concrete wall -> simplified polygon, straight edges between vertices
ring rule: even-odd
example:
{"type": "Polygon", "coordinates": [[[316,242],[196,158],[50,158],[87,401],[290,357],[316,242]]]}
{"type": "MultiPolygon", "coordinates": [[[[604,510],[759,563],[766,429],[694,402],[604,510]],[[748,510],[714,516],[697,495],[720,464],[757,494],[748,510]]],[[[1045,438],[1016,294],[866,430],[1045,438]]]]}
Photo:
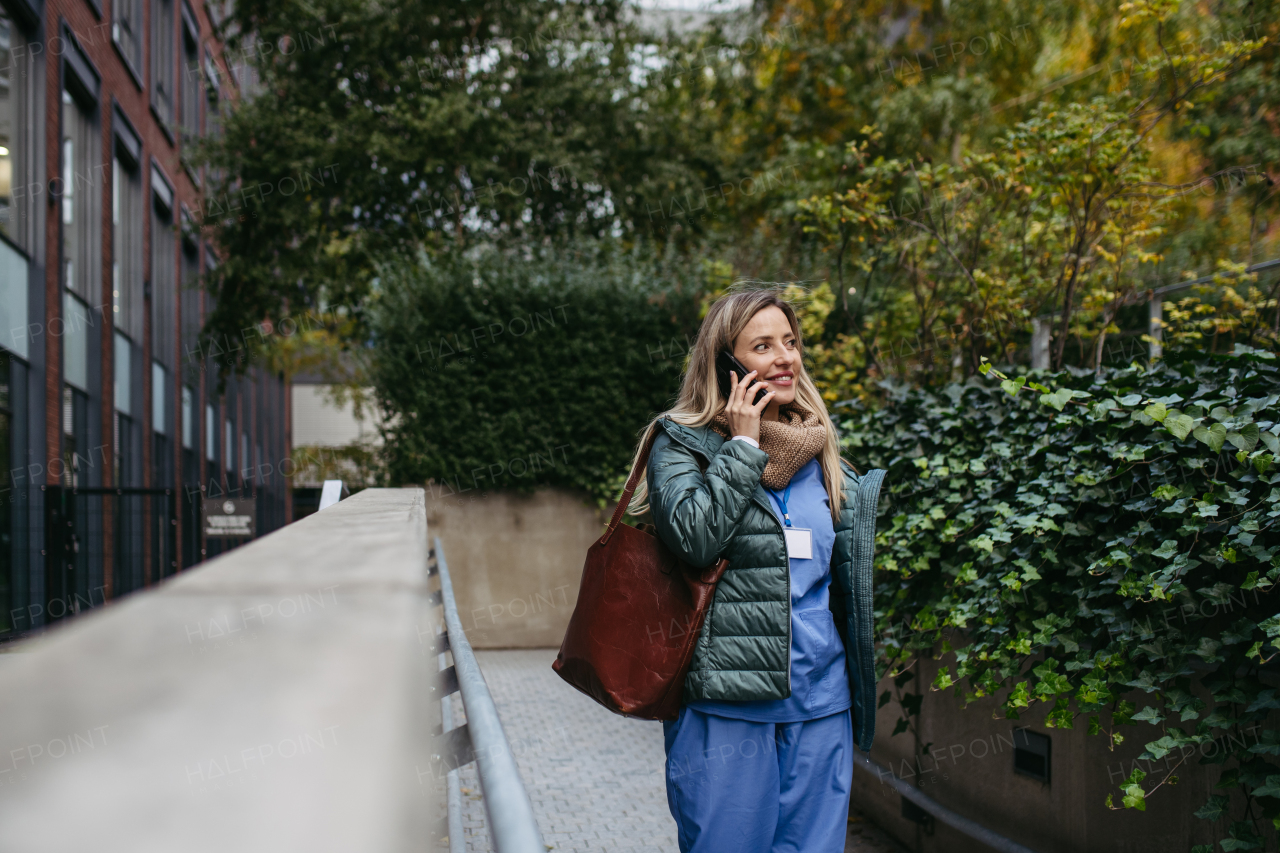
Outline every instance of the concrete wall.
{"type": "Polygon", "coordinates": [[[560,490],[546,489],[527,495],[493,491],[456,494],[438,487],[428,488],[426,501],[429,529],[442,540],[452,576],[459,613],[467,635],[475,648],[559,648],[575,603],[587,549],[602,533],[609,514],[588,504],[583,496],[560,490]]]}
{"type": "MultiPolygon", "coordinates": [[[[331,385],[296,382],[291,385],[291,401],[293,422],[293,445],[300,446],[340,447],[367,440],[375,446],[381,445],[381,437],[378,431],[379,419],[372,403],[362,408],[361,417],[356,416],[353,402],[348,395],[340,406],[335,405],[331,397],[331,385]]],[[[372,401],[372,389],[363,389],[368,398],[372,401]]]]}

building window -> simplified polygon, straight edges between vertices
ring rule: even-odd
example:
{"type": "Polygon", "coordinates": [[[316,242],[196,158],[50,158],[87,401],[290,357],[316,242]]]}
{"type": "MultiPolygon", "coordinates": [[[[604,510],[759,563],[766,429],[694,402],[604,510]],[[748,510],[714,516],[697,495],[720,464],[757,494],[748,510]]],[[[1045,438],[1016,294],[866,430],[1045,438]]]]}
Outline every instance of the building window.
{"type": "Polygon", "coordinates": [[[25,359],[29,358],[31,331],[28,327],[28,304],[29,288],[27,260],[7,243],[0,239],[0,346],[25,359]]]}
{"type": "Polygon", "coordinates": [[[23,33],[0,7],[0,231],[20,248],[30,251],[34,234],[32,215],[36,209],[32,205],[36,189],[41,185],[30,177],[34,149],[29,136],[33,127],[28,115],[32,105],[32,91],[37,69],[31,58],[32,51],[22,49],[23,33]]]}
{"type": "Polygon", "coordinates": [[[202,72],[200,66],[198,32],[194,23],[194,16],[189,14],[184,6],[182,37],[181,123],[182,130],[185,140],[190,140],[199,136],[201,81],[202,72]]]}
{"type": "Polygon", "coordinates": [[[113,10],[112,33],[113,40],[135,77],[139,77],[142,66],[141,38],[142,30],[142,0],[113,0],[112,6],[113,10]]]}
{"type": "Polygon", "coordinates": [[[135,340],[142,340],[144,303],[143,256],[143,199],[141,174],[136,165],[118,153],[113,164],[113,203],[112,208],[113,230],[112,307],[115,326],[135,340]]]}
{"type": "MultiPolygon", "coordinates": [[[[20,249],[30,252],[35,234],[32,219],[34,190],[41,187],[41,182],[32,181],[28,169],[34,147],[28,141],[31,125],[27,118],[36,69],[30,59],[30,51],[21,49],[25,37],[0,6],[0,233],[20,249]]],[[[29,357],[28,306],[28,259],[0,238],[0,346],[25,359],[29,357]]],[[[7,358],[0,365],[0,383],[8,384],[7,358]]],[[[0,617],[0,633],[6,630],[0,617]]],[[[4,594],[0,591],[0,604],[4,604],[4,594]]]]}
{"type": "Polygon", "coordinates": [[[183,386],[181,391],[182,445],[185,450],[194,450],[196,442],[196,425],[194,419],[194,391],[188,386],[183,386]]]}
{"type": "Polygon", "coordinates": [[[86,394],[68,385],[63,388],[63,424],[64,430],[63,465],[63,486],[77,488],[88,485],[82,469],[92,463],[86,441],[87,431],[88,398],[86,394]]]}
{"type": "Polygon", "coordinates": [[[96,272],[100,267],[100,228],[101,216],[98,204],[100,181],[94,178],[100,173],[98,155],[100,143],[93,114],[82,107],[69,91],[62,92],[62,175],[58,190],[61,194],[61,259],[64,285],[92,305],[99,291],[96,272]]]}
{"type": "Polygon", "coordinates": [[[12,39],[16,33],[11,20],[0,11],[0,230],[13,239],[14,229],[11,220],[13,216],[13,188],[18,145],[17,122],[19,115],[15,87],[22,75],[13,68],[14,59],[11,54],[12,39]]]}
{"type": "MultiPolygon", "coordinates": [[[[133,343],[125,336],[117,331],[114,337],[113,357],[114,367],[114,401],[113,431],[115,454],[114,485],[124,487],[134,486],[139,478],[135,463],[141,452],[140,446],[134,447],[136,439],[132,405],[133,379],[133,343]]],[[[135,587],[125,586],[120,591],[127,591],[135,587]]]]}
{"type": "Polygon", "coordinates": [[[88,391],[89,367],[89,334],[90,318],[88,306],[70,292],[64,291],[62,326],[63,366],[64,382],[83,391],[88,391]]]}
{"type": "Polygon", "coordinates": [[[225,467],[228,472],[234,472],[233,456],[234,446],[234,426],[229,418],[224,424],[225,429],[224,439],[225,467]]]}
{"type": "MultiPolygon", "coordinates": [[[[181,371],[185,382],[198,383],[203,360],[199,337],[201,321],[200,310],[200,270],[197,243],[184,234],[181,243],[181,284],[179,296],[180,308],[180,325],[182,362],[181,371]]],[[[193,226],[184,209],[183,216],[184,231],[188,232],[193,226]]]]}
{"type": "Polygon", "coordinates": [[[153,361],[152,368],[152,428],[157,434],[168,435],[168,414],[169,410],[167,397],[168,385],[168,375],[164,366],[153,361]]]}
{"type": "Polygon", "coordinates": [[[172,366],[175,357],[176,341],[176,255],[177,247],[173,225],[172,190],[158,170],[153,165],[152,172],[153,202],[151,206],[151,325],[153,357],[167,367],[172,366]]]}
{"type": "Polygon", "coordinates": [[[206,412],[205,443],[206,457],[207,461],[212,462],[216,461],[216,438],[217,434],[216,425],[217,419],[215,409],[211,404],[206,404],[206,412]]]}
{"type": "MultiPolygon", "coordinates": [[[[211,139],[220,139],[222,135],[222,129],[220,109],[221,98],[220,93],[219,72],[210,52],[205,50],[204,65],[207,90],[204,126],[205,135],[211,139]]],[[[221,170],[216,167],[210,167],[210,180],[216,184],[221,180],[221,170]]]]}
{"type": "Polygon", "coordinates": [[[117,332],[114,341],[114,405],[116,410],[127,415],[131,413],[131,357],[132,345],[128,338],[117,332]]]}
{"type": "MultiPolygon", "coordinates": [[[[64,283],[66,287],[75,289],[77,282],[75,275],[77,269],[76,260],[76,228],[77,220],[75,206],[76,196],[74,179],[75,159],[78,152],[74,136],[67,132],[63,139],[62,148],[63,168],[61,209],[63,230],[62,242],[64,283]]],[[[64,105],[69,105],[73,103],[69,93],[63,92],[64,105]]]]}
{"type": "MultiPolygon", "coordinates": [[[[0,635],[14,630],[14,609],[15,599],[13,583],[15,560],[12,530],[12,512],[0,512],[0,635]]],[[[11,463],[12,419],[10,385],[10,357],[0,350],[0,457],[7,466],[11,463]]]]}
{"type": "Polygon", "coordinates": [[[174,118],[175,82],[176,66],[174,0],[152,0],[151,13],[151,63],[152,105],[163,126],[168,129],[172,127],[174,118]]]}

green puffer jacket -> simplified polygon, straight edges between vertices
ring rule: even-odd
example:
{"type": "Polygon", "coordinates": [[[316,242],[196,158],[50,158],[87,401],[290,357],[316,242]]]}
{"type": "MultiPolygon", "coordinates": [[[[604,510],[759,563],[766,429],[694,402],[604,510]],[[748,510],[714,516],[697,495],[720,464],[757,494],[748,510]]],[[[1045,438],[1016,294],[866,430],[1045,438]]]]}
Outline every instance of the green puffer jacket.
{"type": "MultiPolygon", "coordinates": [[[[690,428],[663,417],[651,451],[647,472],[652,519],[660,540],[694,567],[706,566],[722,556],[730,563],[714,594],[711,612],[701,631],[684,687],[684,700],[760,700],[789,698],[791,630],[789,565],[782,528],[760,481],[769,455],[744,441],[729,441],[708,427],[690,428]]],[[[853,702],[855,742],[862,751],[871,749],[876,709],[872,600],[872,571],[877,500],[885,472],[875,469],[861,476],[845,465],[844,496],[831,561],[830,605],[845,648],[853,702]]]]}

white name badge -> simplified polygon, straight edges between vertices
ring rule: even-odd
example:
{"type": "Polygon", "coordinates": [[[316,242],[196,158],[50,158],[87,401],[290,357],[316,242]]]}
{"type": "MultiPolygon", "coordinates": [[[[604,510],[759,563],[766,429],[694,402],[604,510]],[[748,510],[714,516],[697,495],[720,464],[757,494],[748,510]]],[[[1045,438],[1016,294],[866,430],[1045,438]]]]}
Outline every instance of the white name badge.
{"type": "Polygon", "coordinates": [[[789,558],[812,559],[812,546],[811,529],[784,527],[784,534],[789,558]]]}

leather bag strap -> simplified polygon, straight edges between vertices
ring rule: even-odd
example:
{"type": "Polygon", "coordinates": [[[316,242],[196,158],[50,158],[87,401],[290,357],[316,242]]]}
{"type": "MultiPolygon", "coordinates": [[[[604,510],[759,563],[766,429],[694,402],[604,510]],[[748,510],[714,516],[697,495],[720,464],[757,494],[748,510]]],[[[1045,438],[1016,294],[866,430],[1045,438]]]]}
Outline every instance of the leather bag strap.
{"type": "Polygon", "coordinates": [[[626,508],[630,502],[640,477],[645,475],[647,464],[651,449],[660,427],[655,423],[652,427],[639,455],[638,459],[624,487],[622,495],[615,509],[606,531],[599,541],[605,545],[615,529],[620,522],[626,508]]]}

